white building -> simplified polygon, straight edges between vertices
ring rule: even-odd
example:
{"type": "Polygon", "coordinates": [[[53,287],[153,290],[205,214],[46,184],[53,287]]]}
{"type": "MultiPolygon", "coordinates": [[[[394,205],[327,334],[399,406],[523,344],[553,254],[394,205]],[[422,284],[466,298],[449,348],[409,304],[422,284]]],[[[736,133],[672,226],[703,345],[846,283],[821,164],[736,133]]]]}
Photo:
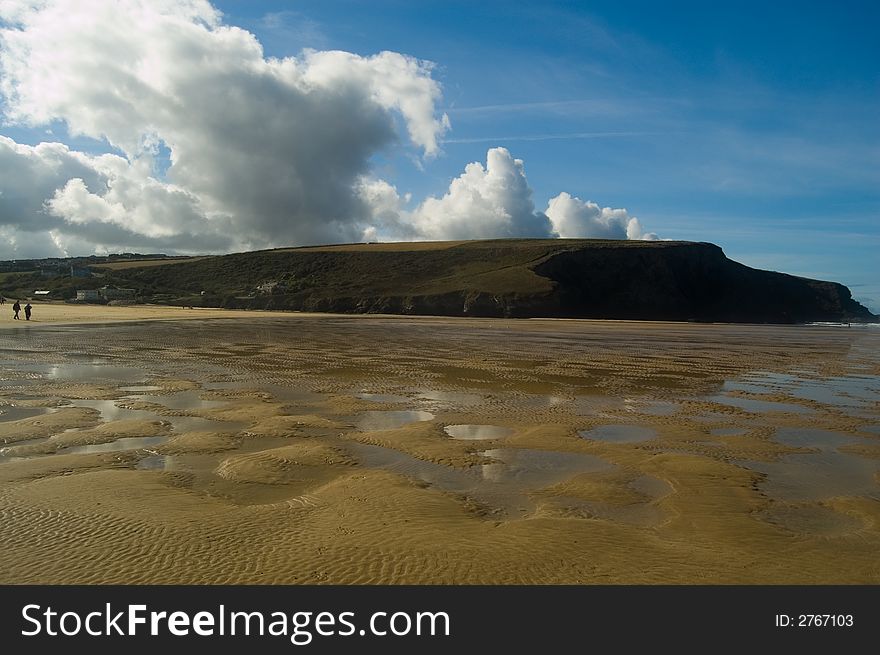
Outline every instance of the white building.
{"type": "Polygon", "coordinates": [[[76,301],[95,301],[103,299],[99,290],[89,289],[91,290],[77,290],[76,295],[76,301]]]}
{"type": "Polygon", "coordinates": [[[114,287],[109,285],[104,285],[99,291],[103,298],[109,301],[114,300],[129,300],[134,299],[137,293],[135,289],[114,287]]]}

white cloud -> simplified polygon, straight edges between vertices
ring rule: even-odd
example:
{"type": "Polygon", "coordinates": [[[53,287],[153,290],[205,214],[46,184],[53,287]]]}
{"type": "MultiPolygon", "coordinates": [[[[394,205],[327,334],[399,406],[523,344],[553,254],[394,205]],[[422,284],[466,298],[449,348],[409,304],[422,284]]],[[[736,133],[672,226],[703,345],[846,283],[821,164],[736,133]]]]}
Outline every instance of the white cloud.
{"type": "Polygon", "coordinates": [[[658,238],[654,233],[644,233],[638,219],[629,215],[626,209],[615,209],[600,206],[593,201],[584,201],[565,192],[549,200],[546,212],[555,233],[561,238],[583,238],[653,240],[658,238]]]}
{"type": "Polygon", "coordinates": [[[5,122],[44,130],[61,121],[69,134],[106,141],[116,154],[88,155],[58,142],[27,146],[0,135],[0,256],[10,257],[126,250],[177,253],[240,250],[285,245],[383,239],[452,239],[510,237],[597,236],[643,238],[639,224],[622,210],[603,209],[563,194],[552,200],[546,213],[536,210],[522,163],[502,147],[488,150],[486,164],[470,163],[441,198],[430,197],[410,210],[411,198],[372,174],[371,157],[396,144],[404,144],[428,159],[438,155],[449,119],[437,110],[442,91],[433,76],[433,64],[391,51],[365,57],[346,52],[305,50],[298,57],[267,58],[254,34],[222,23],[222,17],[206,0],[0,0],[0,91],[5,122]],[[159,158],[167,149],[170,163],[159,158]]]}
{"type": "Polygon", "coordinates": [[[147,175],[149,163],[139,159],[132,163],[120,156],[109,154],[91,156],[73,151],[61,143],[42,143],[36,146],[22,145],[0,135],[0,224],[6,243],[0,252],[6,258],[65,255],[73,244],[77,253],[91,252],[97,249],[159,248],[170,251],[191,252],[232,249],[239,245],[231,235],[229,218],[220,217],[210,220],[202,215],[193,196],[173,185],[162,183],[147,175]]]}
{"type": "MultiPolygon", "coordinates": [[[[49,222],[45,214],[34,216],[47,201],[49,211],[69,224],[113,224],[146,238],[168,237],[194,226],[211,234],[217,221],[226,222],[222,234],[245,247],[358,239],[368,212],[358,193],[359,180],[369,172],[369,158],[398,139],[398,122],[409,141],[427,156],[436,155],[448,119],[434,110],[441,92],[428,63],[391,51],[364,58],[350,53],[308,51],[296,58],[266,59],[255,36],[239,28],[222,24],[218,13],[204,1],[84,0],[31,3],[6,1],[0,4],[0,82],[6,120],[34,127],[63,120],[71,134],[104,139],[121,151],[111,188],[97,188],[83,172],[59,172],[53,188],[31,183],[30,212],[3,213],[0,222],[17,222],[24,231],[49,222]],[[159,142],[169,148],[171,164],[161,182],[152,177],[154,149],[159,142]]],[[[4,194],[12,187],[4,177],[0,182],[4,194]]]]}
{"type": "Polygon", "coordinates": [[[106,190],[106,176],[98,171],[99,161],[107,163],[114,155],[95,158],[72,151],[62,143],[43,143],[33,147],[19,144],[0,134],[0,224],[13,228],[18,226],[31,231],[47,229],[54,225],[54,221],[42,211],[44,200],[51,197],[56,189],[70,179],[77,178],[83,179],[92,188],[106,190]]]}
{"type": "Polygon", "coordinates": [[[365,234],[370,238],[381,237],[387,239],[467,239],[515,237],[633,239],[657,239],[656,234],[644,233],[638,219],[630,216],[625,209],[603,208],[593,202],[583,201],[564,192],[549,201],[546,212],[536,211],[522,160],[514,159],[505,148],[488,149],[485,168],[480,162],[468,163],[462,175],[452,180],[446,193],[442,198],[429,197],[411,212],[404,208],[410,198],[401,199],[393,186],[382,180],[363,181],[360,190],[361,198],[371,207],[373,222],[365,234]]]}
{"type": "Polygon", "coordinates": [[[369,218],[361,236],[361,241],[405,240],[417,240],[423,237],[409,222],[409,213],[404,208],[411,200],[411,194],[406,194],[401,198],[396,188],[385,180],[364,177],[360,181],[358,187],[358,195],[367,207],[369,218]]]}
{"type": "Polygon", "coordinates": [[[535,210],[532,194],[525,175],[523,161],[512,157],[505,148],[493,148],[487,151],[486,167],[478,162],[468,164],[462,175],[452,181],[446,194],[442,198],[428,197],[408,217],[407,221],[421,237],[432,239],[472,239],[502,237],[552,237],[550,222],[544,214],[535,210]]]}

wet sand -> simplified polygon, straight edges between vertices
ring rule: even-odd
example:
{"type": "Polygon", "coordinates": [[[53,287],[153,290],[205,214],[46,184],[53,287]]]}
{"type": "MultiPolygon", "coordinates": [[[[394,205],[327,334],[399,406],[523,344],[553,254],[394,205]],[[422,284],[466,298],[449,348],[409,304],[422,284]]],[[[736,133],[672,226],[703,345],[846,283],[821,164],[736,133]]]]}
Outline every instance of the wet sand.
{"type": "Polygon", "coordinates": [[[508,320],[283,314],[133,307],[109,308],[36,305],[34,323],[3,322],[0,332],[0,581],[7,583],[806,583],[877,583],[880,579],[880,331],[868,328],[703,325],[606,321],[508,320]]]}

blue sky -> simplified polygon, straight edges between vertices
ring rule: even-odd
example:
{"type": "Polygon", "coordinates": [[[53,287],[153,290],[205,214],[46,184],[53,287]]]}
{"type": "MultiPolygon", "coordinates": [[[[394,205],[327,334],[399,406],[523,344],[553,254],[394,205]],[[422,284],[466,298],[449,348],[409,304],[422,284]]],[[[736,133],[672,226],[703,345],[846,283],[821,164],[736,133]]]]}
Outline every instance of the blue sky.
{"type": "Polygon", "coordinates": [[[714,241],[731,257],[751,265],[845,282],[876,311],[880,310],[880,60],[880,4],[873,2],[539,2],[225,2],[217,3],[230,19],[260,35],[268,54],[289,55],[304,47],[350,50],[364,55],[389,48],[436,62],[452,127],[443,145],[444,154],[420,171],[394,161],[397,185],[418,195],[439,194],[466,161],[481,161],[487,146],[504,146],[523,161],[536,198],[547,198],[563,190],[631,211],[663,238],[714,241]]]}
{"type": "MultiPolygon", "coordinates": [[[[880,39],[876,38],[880,7],[877,2],[485,2],[323,1],[259,2],[226,0],[215,2],[225,22],[255,34],[267,57],[297,56],[303,49],[342,50],[366,57],[388,50],[435,63],[430,75],[443,89],[436,106],[451,121],[435,155],[425,156],[404,143],[380,148],[369,159],[373,174],[392,183],[401,196],[412,193],[409,211],[427,196],[442,197],[468,162],[485,162],[488,148],[502,147],[522,161],[537,211],[561,191],[606,207],[623,208],[661,238],[715,242],[732,258],[752,266],[842,282],[875,312],[880,311],[880,228],[880,39]]],[[[54,137],[84,152],[117,151],[100,138],[70,137],[62,120],[50,125],[54,137]]],[[[0,133],[26,145],[47,139],[46,128],[6,123],[0,133]]],[[[162,169],[163,144],[154,165],[162,169]]]]}

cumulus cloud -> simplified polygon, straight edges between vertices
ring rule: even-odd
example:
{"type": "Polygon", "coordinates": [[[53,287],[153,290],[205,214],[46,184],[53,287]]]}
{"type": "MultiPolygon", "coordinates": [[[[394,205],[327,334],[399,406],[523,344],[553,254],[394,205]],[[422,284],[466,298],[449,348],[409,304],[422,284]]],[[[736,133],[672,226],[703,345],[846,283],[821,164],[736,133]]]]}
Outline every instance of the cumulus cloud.
{"type": "Polygon", "coordinates": [[[394,240],[400,240],[404,241],[421,239],[421,234],[408,222],[409,214],[404,207],[411,201],[411,194],[405,194],[402,198],[393,185],[384,180],[364,177],[359,182],[357,191],[361,199],[368,209],[368,219],[361,236],[361,241],[394,240]]]}
{"type": "Polygon", "coordinates": [[[0,0],[0,89],[4,122],[30,128],[64,125],[68,134],[97,139],[110,153],[97,155],[78,152],[59,142],[24,145],[0,135],[0,258],[132,250],[175,253],[224,252],[273,246],[383,239],[458,239],[502,237],[601,236],[609,238],[644,238],[636,218],[560,193],[544,212],[537,210],[522,162],[503,148],[490,148],[485,163],[470,163],[442,197],[429,197],[411,209],[412,199],[373,174],[370,159],[390,147],[406,147],[428,160],[438,155],[450,121],[437,109],[442,94],[431,63],[390,51],[364,57],[350,52],[305,50],[297,57],[267,58],[254,34],[223,23],[222,16],[207,0],[0,0]]]}
{"type": "Polygon", "coordinates": [[[513,158],[507,149],[499,148],[488,149],[485,168],[480,162],[468,163],[463,173],[452,181],[447,192],[441,198],[429,197],[412,211],[406,209],[409,198],[401,199],[393,186],[382,180],[363,181],[360,189],[361,197],[371,208],[374,223],[365,233],[365,238],[383,237],[393,239],[463,239],[528,237],[547,238],[656,239],[656,235],[643,232],[639,220],[629,215],[626,209],[603,208],[591,201],[583,201],[564,192],[549,201],[546,212],[536,210],[522,160],[513,158]]]}
{"type": "Polygon", "coordinates": [[[549,201],[546,213],[556,234],[561,238],[578,237],[583,238],[653,240],[658,239],[655,233],[644,233],[638,219],[629,215],[626,209],[615,209],[600,206],[593,201],[584,201],[565,192],[563,192],[549,201]]]}
{"type": "Polygon", "coordinates": [[[446,194],[441,198],[427,198],[411,215],[410,223],[423,237],[435,239],[473,239],[497,237],[547,237],[551,235],[550,223],[543,213],[535,211],[532,193],[525,176],[523,161],[512,157],[505,148],[492,148],[487,153],[486,167],[478,162],[467,164],[463,174],[452,181],[446,194]]]}
{"type": "Polygon", "coordinates": [[[0,135],[0,224],[8,228],[21,227],[28,231],[35,231],[48,229],[58,224],[47,214],[42,212],[44,200],[51,197],[57,189],[70,179],[77,178],[87,181],[88,185],[95,190],[106,190],[106,177],[97,171],[98,163],[96,159],[70,150],[67,146],[59,143],[43,143],[35,147],[18,144],[11,139],[0,135]]]}
{"type": "Polygon", "coordinates": [[[147,163],[140,161],[130,162],[120,155],[107,154],[92,156],[77,152],[60,143],[42,143],[36,146],[18,144],[6,137],[0,135],[0,221],[5,239],[1,245],[0,255],[7,259],[50,255],[63,256],[71,252],[116,251],[135,247],[152,251],[158,247],[181,252],[201,252],[207,249],[229,250],[239,244],[230,237],[228,219],[218,218],[212,229],[207,229],[196,199],[189,193],[172,185],[162,183],[144,173],[147,163]]]}
{"type": "Polygon", "coordinates": [[[485,167],[480,161],[468,164],[461,175],[452,180],[446,193],[441,197],[428,197],[412,210],[405,208],[411,200],[409,196],[401,198],[394,186],[382,180],[368,179],[362,181],[359,191],[362,199],[370,208],[371,224],[365,233],[366,237],[408,240],[445,240],[523,237],[555,237],[548,217],[535,209],[531,189],[527,181],[522,160],[514,159],[505,148],[498,147],[488,150],[485,167]]]}
{"type": "MultiPolygon", "coordinates": [[[[33,193],[11,212],[5,209],[0,221],[26,231],[51,223],[50,216],[61,217],[66,225],[111,224],[157,241],[189,228],[218,238],[223,235],[245,247],[358,239],[369,212],[358,192],[359,181],[368,171],[371,156],[404,138],[428,157],[436,155],[448,120],[434,110],[441,93],[430,64],[392,51],[365,58],[351,53],[307,51],[295,58],[267,59],[253,34],[225,24],[209,2],[157,0],[0,2],[0,85],[6,121],[33,127],[63,120],[70,133],[104,140],[119,150],[109,189],[106,170],[58,171],[50,188],[40,181],[25,186],[33,193]],[[170,164],[162,180],[156,179],[153,159],[158,143],[170,151],[170,164]]],[[[5,196],[13,188],[6,178],[0,183],[5,196]]],[[[44,151],[59,144],[44,144],[44,151]]]]}

